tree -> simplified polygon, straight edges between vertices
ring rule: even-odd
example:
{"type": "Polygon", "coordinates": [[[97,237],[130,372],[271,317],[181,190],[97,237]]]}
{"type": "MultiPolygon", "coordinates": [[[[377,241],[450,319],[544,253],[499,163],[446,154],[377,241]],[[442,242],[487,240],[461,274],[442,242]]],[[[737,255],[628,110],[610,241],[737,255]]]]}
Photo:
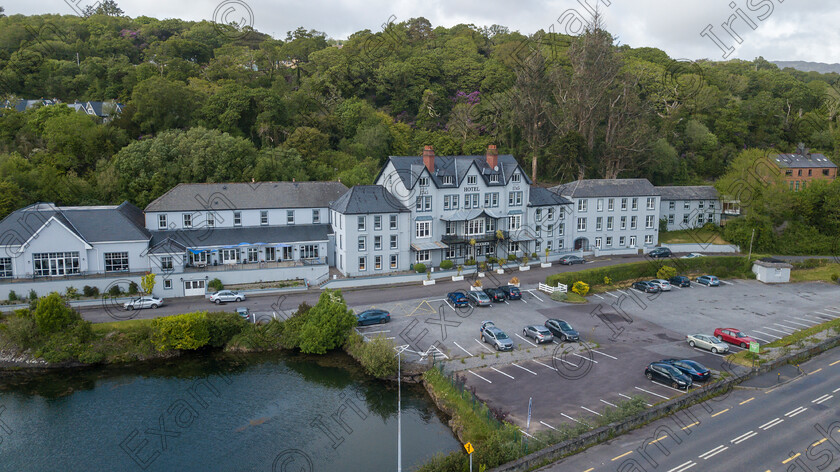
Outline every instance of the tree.
{"type": "Polygon", "coordinates": [[[68,306],[57,292],[52,292],[47,296],[39,299],[35,309],[35,319],[38,330],[41,334],[49,335],[60,331],[76,322],[81,320],[81,316],[74,310],[68,306]]]}
{"type": "Polygon", "coordinates": [[[326,290],[320,295],[318,303],[309,310],[308,318],[301,331],[300,348],[303,353],[323,354],[330,350],[341,347],[345,342],[350,331],[357,321],[352,311],[348,309],[340,291],[326,290]]]}
{"type": "Polygon", "coordinates": [[[115,0],[105,0],[101,2],[97,2],[97,6],[87,6],[83,11],[83,16],[88,17],[94,15],[121,16],[125,13],[119,7],[115,0]]]}
{"type": "Polygon", "coordinates": [[[531,174],[533,183],[537,181],[538,173],[538,157],[549,136],[549,117],[552,106],[545,73],[545,61],[540,51],[536,51],[525,60],[525,64],[516,71],[516,79],[511,98],[511,104],[515,122],[520,129],[531,155],[531,174]]]}
{"type": "Polygon", "coordinates": [[[141,288],[144,293],[151,295],[156,284],[155,277],[155,273],[148,273],[141,277],[141,288]]]}
{"type": "Polygon", "coordinates": [[[132,103],[135,107],[136,112],[133,118],[143,132],[154,133],[173,128],[185,128],[192,124],[193,115],[199,108],[201,100],[199,95],[182,83],[174,82],[161,77],[152,77],[138,84],[132,94],[132,103]]]}

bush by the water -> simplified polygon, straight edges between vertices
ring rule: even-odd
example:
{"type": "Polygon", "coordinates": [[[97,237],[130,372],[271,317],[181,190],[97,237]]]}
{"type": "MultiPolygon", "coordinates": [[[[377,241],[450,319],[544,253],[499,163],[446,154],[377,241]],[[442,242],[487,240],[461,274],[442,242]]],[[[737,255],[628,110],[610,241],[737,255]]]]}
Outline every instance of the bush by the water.
{"type": "Polygon", "coordinates": [[[395,375],[397,371],[397,362],[398,362],[394,348],[395,344],[392,341],[380,336],[374,338],[366,342],[362,336],[356,333],[352,333],[349,337],[345,346],[346,351],[359,362],[369,375],[379,378],[386,378],[395,375]]]}
{"type": "Polygon", "coordinates": [[[210,340],[210,335],[206,312],[195,312],[174,316],[157,318],[153,320],[152,325],[153,330],[152,341],[158,351],[165,351],[174,349],[187,350],[194,350],[205,346],[210,340]]]}

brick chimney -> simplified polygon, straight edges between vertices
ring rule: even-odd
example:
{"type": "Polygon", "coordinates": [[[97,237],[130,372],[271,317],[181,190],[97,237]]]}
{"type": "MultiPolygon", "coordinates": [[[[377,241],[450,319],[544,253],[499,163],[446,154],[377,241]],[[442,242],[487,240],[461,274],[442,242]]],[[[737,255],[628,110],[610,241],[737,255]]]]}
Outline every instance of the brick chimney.
{"type": "Polygon", "coordinates": [[[426,145],[423,152],[423,163],[426,168],[430,174],[434,174],[435,168],[435,156],[434,151],[432,146],[426,145]]]}
{"type": "Polygon", "coordinates": [[[498,164],[498,153],[496,145],[489,145],[487,150],[486,157],[486,161],[489,167],[493,169],[497,168],[498,164]]]}

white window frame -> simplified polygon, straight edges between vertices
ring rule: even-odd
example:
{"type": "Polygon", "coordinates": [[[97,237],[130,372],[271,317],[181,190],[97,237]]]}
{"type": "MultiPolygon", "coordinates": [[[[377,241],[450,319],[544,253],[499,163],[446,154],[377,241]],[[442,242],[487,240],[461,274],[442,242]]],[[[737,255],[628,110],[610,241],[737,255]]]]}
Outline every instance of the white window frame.
{"type": "Polygon", "coordinates": [[[580,199],[578,200],[578,204],[577,211],[580,212],[587,212],[588,203],[588,199],[580,199]]]}
{"type": "Polygon", "coordinates": [[[375,215],[374,218],[374,231],[380,231],[382,228],[382,219],[381,215],[375,215]]]}
{"type": "Polygon", "coordinates": [[[655,208],[655,198],[653,197],[647,197],[646,204],[648,210],[654,210],[655,208]]]}
{"type": "Polygon", "coordinates": [[[362,256],[361,255],[358,259],[358,271],[362,272],[367,270],[366,257],[362,256]]]}
{"type": "Polygon", "coordinates": [[[376,236],[374,236],[374,250],[381,250],[382,248],[382,237],[378,235],[376,236]]]}
{"type": "Polygon", "coordinates": [[[233,214],[233,226],[238,227],[242,226],[241,211],[234,211],[233,214]]]}
{"type": "Polygon", "coordinates": [[[596,211],[600,212],[603,211],[603,199],[597,199],[596,204],[596,211]]]}
{"type": "Polygon", "coordinates": [[[260,224],[261,226],[265,226],[269,225],[269,214],[267,210],[261,210],[260,213],[260,224]]]}
{"type": "Polygon", "coordinates": [[[192,214],[190,213],[185,213],[183,214],[182,215],[182,227],[186,229],[192,228],[192,214]]]}
{"type": "Polygon", "coordinates": [[[391,249],[393,250],[398,249],[398,236],[396,235],[391,235],[390,238],[389,244],[391,249]]]}
{"type": "Polygon", "coordinates": [[[418,263],[426,263],[431,261],[431,251],[429,250],[420,250],[422,251],[417,251],[415,254],[415,262],[418,263]]]}
{"type": "Polygon", "coordinates": [[[596,237],[595,240],[595,248],[597,249],[601,249],[602,247],[602,238],[600,237],[596,237]]]}
{"type": "Polygon", "coordinates": [[[398,219],[397,215],[390,215],[389,220],[389,224],[390,230],[398,230],[398,219]]]}
{"type": "Polygon", "coordinates": [[[158,225],[159,229],[167,229],[168,224],[167,221],[167,215],[165,214],[159,214],[158,217],[158,225]]]}
{"type": "Polygon", "coordinates": [[[606,230],[608,231],[612,231],[613,229],[613,218],[615,217],[610,216],[608,218],[607,216],[606,230]]]}
{"type": "Polygon", "coordinates": [[[522,221],[521,215],[517,214],[515,215],[509,215],[509,230],[512,231],[516,231],[521,229],[522,221]]]}
{"type": "Polygon", "coordinates": [[[320,224],[320,210],[316,209],[312,209],[312,223],[315,224],[320,224]]]}
{"type": "Polygon", "coordinates": [[[418,239],[424,239],[431,238],[431,221],[417,221],[415,225],[415,237],[418,239]]]}
{"type": "Polygon", "coordinates": [[[602,217],[597,217],[596,220],[596,231],[602,231],[602,217]]]}
{"type": "Polygon", "coordinates": [[[475,175],[468,175],[467,178],[467,185],[476,185],[477,183],[477,176],[475,175]]]}
{"type": "Polygon", "coordinates": [[[580,231],[586,231],[587,225],[587,219],[582,217],[579,217],[577,221],[577,230],[580,231]]]}
{"type": "Polygon", "coordinates": [[[366,251],[366,237],[364,236],[359,236],[358,239],[358,246],[357,246],[359,251],[366,251]]]}
{"type": "Polygon", "coordinates": [[[608,201],[608,211],[614,211],[614,198],[609,198],[608,201]]]}
{"type": "Polygon", "coordinates": [[[366,217],[364,216],[358,216],[357,219],[357,231],[366,231],[366,217]]]}
{"type": "Polygon", "coordinates": [[[652,229],[654,226],[654,215],[647,215],[646,218],[646,226],[645,224],[646,229],[652,229]]]}

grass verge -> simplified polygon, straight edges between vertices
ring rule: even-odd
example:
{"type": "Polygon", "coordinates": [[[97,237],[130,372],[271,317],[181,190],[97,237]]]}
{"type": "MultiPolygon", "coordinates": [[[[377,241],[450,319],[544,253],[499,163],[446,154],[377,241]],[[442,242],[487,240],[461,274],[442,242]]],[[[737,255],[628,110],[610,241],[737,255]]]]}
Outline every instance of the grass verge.
{"type": "MultiPolygon", "coordinates": [[[[795,345],[800,348],[806,341],[820,341],[809,339],[820,333],[833,329],[835,333],[840,333],[840,318],[838,318],[797,332],[761,346],[761,350],[770,349],[781,349],[784,355],[791,350],[790,346],[795,345]]],[[[746,350],[731,354],[727,357],[734,363],[750,367],[754,358],[757,364],[761,364],[772,360],[762,356],[763,353],[759,353],[758,357],[746,350]]]]}
{"type": "Polygon", "coordinates": [[[722,238],[718,232],[706,229],[688,229],[690,230],[667,231],[659,233],[659,242],[662,244],[718,244],[725,245],[730,243],[722,238]]]}

